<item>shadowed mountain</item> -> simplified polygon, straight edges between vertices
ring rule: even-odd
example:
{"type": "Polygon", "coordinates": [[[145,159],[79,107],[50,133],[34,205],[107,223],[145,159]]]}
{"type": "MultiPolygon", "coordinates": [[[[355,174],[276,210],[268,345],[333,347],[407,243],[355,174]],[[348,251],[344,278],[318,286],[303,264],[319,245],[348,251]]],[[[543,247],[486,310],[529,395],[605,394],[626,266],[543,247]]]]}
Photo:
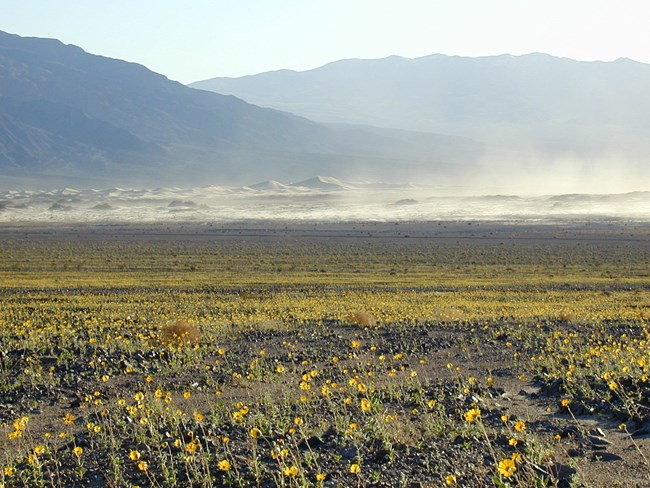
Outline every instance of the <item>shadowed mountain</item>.
{"type": "Polygon", "coordinates": [[[0,32],[0,174],[21,182],[26,178],[47,183],[69,178],[94,184],[149,185],[167,184],[184,185],[204,184],[211,181],[232,183],[277,178],[296,180],[320,173],[349,177],[360,171],[378,178],[390,178],[412,174],[448,175],[470,166],[480,158],[482,145],[468,139],[361,127],[325,126],[295,115],[249,104],[237,98],[189,88],[136,64],[86,53],[81,48],[50,39],[26,38],[0,32]]]}

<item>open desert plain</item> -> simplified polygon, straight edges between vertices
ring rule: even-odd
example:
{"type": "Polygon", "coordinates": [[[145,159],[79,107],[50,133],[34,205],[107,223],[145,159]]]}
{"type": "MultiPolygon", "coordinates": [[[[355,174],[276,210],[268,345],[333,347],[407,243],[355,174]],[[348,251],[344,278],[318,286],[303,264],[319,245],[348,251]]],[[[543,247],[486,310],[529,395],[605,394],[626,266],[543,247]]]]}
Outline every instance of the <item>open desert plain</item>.
{"type": "Polygon", "coordinates": [[[324,223],[268,222],[237,223],[60,224],[3,224],[0,228],[0,442],[4,486],[469,486],[594,486],[647,487],[650,483],[650,231],[644,223],[592,222],[535,225],[469,221],[324,223]]]}

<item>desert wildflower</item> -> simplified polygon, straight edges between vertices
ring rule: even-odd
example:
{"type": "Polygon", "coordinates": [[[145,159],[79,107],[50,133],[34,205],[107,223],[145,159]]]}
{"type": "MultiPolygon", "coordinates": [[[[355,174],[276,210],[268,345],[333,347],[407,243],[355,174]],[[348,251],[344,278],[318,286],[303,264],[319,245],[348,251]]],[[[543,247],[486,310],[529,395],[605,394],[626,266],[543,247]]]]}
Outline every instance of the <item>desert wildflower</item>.
{"type": "Polygon", "coordinates": [[[324,481],[326,478],[326,474],[322,473],[317,473],[315,477],[316,479],[316,481],[324,481]]]}
{"type": "Polygon", "coordinates": [[[75,446],[72,451],[75,456],[80,457],[83,453],[83,448],[80,446],[75,446]]]}
{"type": "Polygon", "coordinates": [[[137,392],[133,397],[136,402],[141,403],[144,398],[144,393],[140,392],[137,392]]]}
{"type": "Polygon", "coordinates": [[[471,423],[475,421],[476,419],[480,417],[481,413],[479,408],[473,408],[464,413],[464,418],[467,422],[471,423]]]}
{"type": "Polygon", "coordinates": [[[360,407],[363,412],[367,412],[371,410],[372,407],[372,403],[367,398],[363,398],[360,402],[360,407]]]}
{"type": "Polygon", "coordinates": [[[187,391],[184,391],[183,394],[182,394],[185,399],[189,399],[191,396],[191,392],[187,391]]]}
{"type": "Polygon", "coordinates": [[[526,430],[526,426],[525,422],[521,421],[519,421],[514,424],[514,429],[518,432],[522,432],[526,430]]]}
{"type": "Polygon", "coordinates": [[[63,423],[66,425],[71,425],[74,423],[75,419],[74,415],[73,415],[70,413],[66,413],[63,418],[63,423]]]}
{"type": "Polygon", "coordinates": [[[198,439],[194,439],[186,445],[186,451],[190,453],[195,453],[199,451],[201,446],[200,441],[199,443],[198,439]]]}
{"type": "Polygon", "coordinates": [[[457,481],[457,479],[455,475],[452,474],[445,477],[445,483],[447,486],[451,486],[456,485],[457,481]]]}
{"type": "Polygon", "coordinates": [[[147,461],[140,461],[137,466],[140,471],[144,471],[145,472],[149,469],[149,465],[147,461]]]}
{"type": "Polygon", "coordinates": [[[517,469],[515,461],[509,458],[500,461],[498,465],[498,470],[499,474],[507,478],[513,476],[517,469]]]}
{"type": "Polygon", "coordinates": [[[226,459],[219,461],[219,463],[217,465],[219,470],[222,471],[226,472],[230,470],[231,466],[230,462],[227,460],[226,459]]]}
{"type": "Polygon", "coordinates": [[[353,464],[351,464],[349,468],[349,472],[352,474],[360,474],[361,472],[361,467],[359,464],[355,463],[353,464]]]}
{"type": "Polygon", "coordinates": [[[299,469],[295,466],[288,466],[283,469],[283,472],[284,476],[289,477],[294,477],[298,475],[299,473],[299,469]]]}
{"type": "Polygon", "coordinates": [[[129,454],[129,458],[133,461],[136,461],[140,459],[141,455],[139,451],[135,450],[131,450],[129,454]]]}
{"type": "Polygon", "coordinates": [[[262,433],[260,429],[256,427],[254,428],[252,428],[249,432],[250,437],[256,439],[262,436],[262,433]]]}
{"type": "Polygon", "coordinates": [[[44,454],[46,452],[46,448],[45,445],[39,445],[34,448],[34,454],[39,456],[44,454]]]}
{"type": "Polygon", "coordinates": [[[514,447],[515,446],[518,444],[518,440],[515,438],[510,438],[508,442],[510,446],[514,447]]]}
{"type": "Polygon", "coordinates": [[[5,477],[11,477],[15,475],[16,473],[16,469],[12,466],[5,466],[3,469],[3,473],[5,477]]]}
{"type": "Polygon", "coordinates": [[[304,422],[302,418],[300,417],[295,417],[294,420],[294,424],[300,426],[298,425],[302,425],[304,422]]]}

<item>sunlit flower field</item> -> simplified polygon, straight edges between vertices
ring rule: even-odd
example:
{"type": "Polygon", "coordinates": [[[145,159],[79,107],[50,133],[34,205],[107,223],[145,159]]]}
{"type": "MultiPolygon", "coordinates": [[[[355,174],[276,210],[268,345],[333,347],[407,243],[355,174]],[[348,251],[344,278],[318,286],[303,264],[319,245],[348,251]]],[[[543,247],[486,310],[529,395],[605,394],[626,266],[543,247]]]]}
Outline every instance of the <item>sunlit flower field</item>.
{"type": "Polygon", "coordinates": [[[309,229],[262,231],[253,229],[201,230],[77,228],[0,232],[0,486],[184,486],[477,486],[615,486],[650,486],[650,237],[644,228],[570,229],[471,229],[459,224],[436,235],[391,229],[382,234],[369,224],[342,233],[326,234],[309,229]]]}

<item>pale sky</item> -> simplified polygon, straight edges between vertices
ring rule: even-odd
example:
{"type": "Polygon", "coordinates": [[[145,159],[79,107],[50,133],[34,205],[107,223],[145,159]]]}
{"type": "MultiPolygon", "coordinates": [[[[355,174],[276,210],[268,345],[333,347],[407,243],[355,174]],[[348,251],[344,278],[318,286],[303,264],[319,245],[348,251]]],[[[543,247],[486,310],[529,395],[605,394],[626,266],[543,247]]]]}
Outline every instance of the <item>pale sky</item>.
{"type": "Polygon", "coordinates": [[[0,30],[24,36],[57,38],[65,43],[78,45],[88,52],[139,63],[172,79],[186,83],[219,76],[240,76],[278,69],[307,70],[339,59],[356,58],[380,58],[395,54],[412,58],[436,53],[471,56],[541,52],[585,61],[598,60],[609,61],[623,56],[650,64],[650,0],[258,0],[0,0],[0,30]]]}

